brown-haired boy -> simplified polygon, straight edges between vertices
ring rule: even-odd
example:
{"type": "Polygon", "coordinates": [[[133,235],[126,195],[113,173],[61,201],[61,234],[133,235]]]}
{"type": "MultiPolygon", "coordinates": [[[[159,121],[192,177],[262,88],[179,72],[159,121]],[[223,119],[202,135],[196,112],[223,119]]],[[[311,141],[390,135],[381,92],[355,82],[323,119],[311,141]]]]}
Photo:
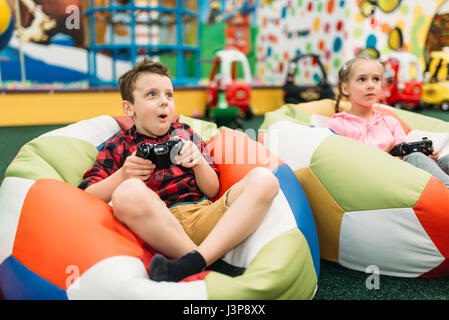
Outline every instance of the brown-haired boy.
{"type": "Polygon", "coordinates": [[[161,255],[156,255],[152,260],[150,267],[150,278],[157,281],[177,281],[203,270],[252,234],[260,224],[279,190],[278,181],[269,170],[262,168],[253,169],[240,181],[234,185],[219,199],[212,204],[208,199],[216,196],[219,190],[218,170],[209,154],[204,142],[188,125],[172,121],[175,115],[175,108],[172,81],[166,67],[160,63],[145,59],[119,78],[123,112],[132,118],[135,124],[130,129],[122,131],[108,141],[100,152],[92,168],[85,173],[83,181],[79,187],[107,202],[112,201],[114,216],[154,249],[173,260],[168,260],[161,255]],[[136,148],[143,142],[157,143],[167,141],[176,136],[182,138],[184,144],[179,154],[175,158],[178,164],[166,169],[157,170],[151,161],[136,156],[136,148]]]}

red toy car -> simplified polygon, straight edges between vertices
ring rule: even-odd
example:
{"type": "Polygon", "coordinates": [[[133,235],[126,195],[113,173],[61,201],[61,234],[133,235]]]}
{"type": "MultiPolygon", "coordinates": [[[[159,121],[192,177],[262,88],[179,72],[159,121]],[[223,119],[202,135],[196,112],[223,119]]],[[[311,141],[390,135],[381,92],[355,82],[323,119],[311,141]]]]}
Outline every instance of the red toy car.
{"type": "Polygon", "coordinates": [[[404,108],[410,110],[417,109],[421,106],[422,88],[422,74],[417,57],[410,53],[406,52],[393,52],[384,64],[385,70],[385,78],[383,91],[384,97],[384,103],[400,109],[404,108]]]}
{"type": "Polygon", "coordinates": [[[205,112],[205,117],[210,117],[212,110],[218,106],[218,95],[221,90],[225,93],[226,101],[230,108],[235,107],[241,109],[238,116],[247,119],[253,118],[253,113],[250,106],[251,88],[251,77],[249,64],[245,55],[240,51],[233,49],[225,49],[217,52],[211,72],[209,82],[207,89],[207,102],[205,112]],[[243,74],[243,79],[238,79],[239,71],[243,74]]]}

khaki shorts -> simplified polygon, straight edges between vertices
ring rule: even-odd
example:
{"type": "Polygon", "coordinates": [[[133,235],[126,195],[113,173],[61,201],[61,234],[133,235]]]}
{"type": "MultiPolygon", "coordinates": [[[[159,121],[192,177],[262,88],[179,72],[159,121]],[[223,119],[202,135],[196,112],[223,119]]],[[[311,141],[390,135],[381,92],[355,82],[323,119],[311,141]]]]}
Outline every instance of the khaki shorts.
{"type": "Polygon", "coordinates": [[[180,223],[188,235],[196,245],[200,245],[220,219],[228,208],[226,204],[227,195],[229,191],[229,189],[225,194],[213,203],[208,200],[204,200],[197,203],[181,204],[170,207],[169,209],[180,223]]]}

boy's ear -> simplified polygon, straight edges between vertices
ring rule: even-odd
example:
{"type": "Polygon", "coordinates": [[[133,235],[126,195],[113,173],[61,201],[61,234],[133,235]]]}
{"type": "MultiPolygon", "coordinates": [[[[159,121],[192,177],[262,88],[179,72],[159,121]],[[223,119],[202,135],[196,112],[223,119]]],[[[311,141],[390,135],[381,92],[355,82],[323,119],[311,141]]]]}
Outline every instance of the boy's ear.
{"type": "Polygon", "coordinates": [[[127,100],[123,100],[122,103],[122,108],[125,115],[132,117],[134,116],[134,112],[132,104],[128,101],[127,100]]]}

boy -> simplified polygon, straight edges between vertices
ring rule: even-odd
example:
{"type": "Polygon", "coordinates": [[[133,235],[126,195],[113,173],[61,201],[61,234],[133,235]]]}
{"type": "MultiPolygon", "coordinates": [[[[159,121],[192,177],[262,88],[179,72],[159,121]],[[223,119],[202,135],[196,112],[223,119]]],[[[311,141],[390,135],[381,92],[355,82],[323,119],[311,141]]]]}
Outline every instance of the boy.
{"type": "Polygon", "coordinates": [[[209,154],[204,142],[188,125],[171,121],[175,115],[175,108],[172,81],[165,65],[145,59],[119,78],[123,112],[134,120],[134,125],[130,129],[122,131],[108,141],[99,153],[93,168],[87,171],[79,187],[107,202],[112,201],[114,216],[154,249],[173,260],[168,260],[160,254],[153,257],[150,266],[150,278],[156,281],[177,281],[203,270],[252,234],[260,224],[279,190],[278,181],[269,170],[262,168],[254,169],[240,181],[234,185],[219,199],[213,203],[206,199],[215,197],[219,190],[218,171],[209,154]],[[151,161],[136,156],[136,149],[141,142],[157,143],[166,141],[175,136],[182,138],[185,143],[175,158],[178,165],[173,165],[168,169],[157,170],[151,161]]]}

